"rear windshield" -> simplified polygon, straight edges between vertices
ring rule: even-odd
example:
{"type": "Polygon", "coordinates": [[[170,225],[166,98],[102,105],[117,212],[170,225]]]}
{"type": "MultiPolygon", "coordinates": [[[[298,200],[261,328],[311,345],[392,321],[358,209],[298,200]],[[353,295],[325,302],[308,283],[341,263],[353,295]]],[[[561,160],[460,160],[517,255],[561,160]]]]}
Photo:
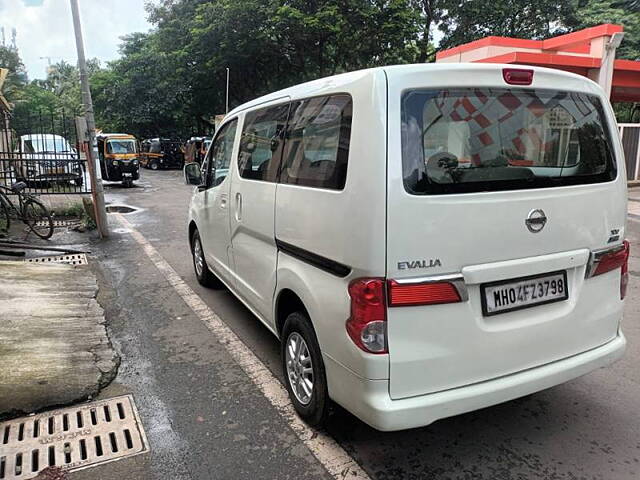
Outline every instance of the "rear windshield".
{"type": "Polygon", "coordinates": [[[402,155],[404,184],[407,191],[415,195],[458,193],[535,188],[603,182],[613,180],[616,174],[609,135],[602,106],[598,98],[584,93],[537,90],[486,88],[473,89],[417,90],[406,92],[402,98],[402,155]]]}

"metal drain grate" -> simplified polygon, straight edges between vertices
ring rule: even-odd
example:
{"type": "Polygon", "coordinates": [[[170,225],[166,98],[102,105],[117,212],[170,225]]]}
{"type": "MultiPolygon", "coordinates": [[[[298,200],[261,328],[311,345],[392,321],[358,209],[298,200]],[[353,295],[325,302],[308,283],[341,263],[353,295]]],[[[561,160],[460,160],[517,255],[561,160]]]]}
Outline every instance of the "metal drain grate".
{"type": "Polygon", "coordinates": [[[49,466],[56,466],[71,470],[77,470],[135,455],[148,451],[148,444],[132,396],[127,395],[49,412],[0,423],[0,480],[29,479],[35,477],[38,472],[49,466]]]}
{"type": "Polygon", "coordinates": [[[38,257],[34,257],[25,259],[24,261],[30,263],[38,263],[42,264],[47,263],[61,263],[75,265],[88,265],[88,260],[85,254],[67,254],[65,255],[61,255],[38,257]]]}

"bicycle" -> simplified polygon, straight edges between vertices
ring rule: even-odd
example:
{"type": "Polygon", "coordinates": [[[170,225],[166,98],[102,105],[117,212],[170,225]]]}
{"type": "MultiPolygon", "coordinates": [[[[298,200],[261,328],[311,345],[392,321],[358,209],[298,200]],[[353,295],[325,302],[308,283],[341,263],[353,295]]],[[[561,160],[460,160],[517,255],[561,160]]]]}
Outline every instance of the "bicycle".
{"type": "Polygon", "coordinates": [[[17,182],[8,187],[0,185],[0,233],[7,233],[10,226],[12,213],[18,219],[27,225],[29,229],[39,237],[46,240],[52,236],[54,229],[53,220],[51,215],[47,208],[33,195],[22,191],[28,186],[25,182],[17,182]],[[18,205],[16,206],[9,197],[8,193],[16,194],[18,198],[18,205]]]}

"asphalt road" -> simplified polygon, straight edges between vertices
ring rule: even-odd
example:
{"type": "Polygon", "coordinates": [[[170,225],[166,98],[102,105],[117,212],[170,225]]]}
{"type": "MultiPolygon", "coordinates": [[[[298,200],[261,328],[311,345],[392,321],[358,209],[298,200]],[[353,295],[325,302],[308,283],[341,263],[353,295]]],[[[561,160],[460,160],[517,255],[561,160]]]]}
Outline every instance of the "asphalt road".
{"type": "MultiPolygon", "coordinates": [[[[151,444],[151,454],[100,467],[76,473],[73,478],[328,478],[325,470],[212,337],[143,254],[126,229],[112,221],[115,232],[108,241],[96,246],[103,285],[101,300],[106,303],[112,339],[123,360],[117,379],[101,396],[107,396],[133,391],[151,444]]],[[[640,278],[640,216],[630,215],[627,236],[632,242],[631,276],[624,325],[629,347],[624,358],[609,368],[598,370],[576,380],[530,396],[479,411],[436,422],[428,427],[387,434],[375,431],[341,409],[332,416],[328,431],[373,479],[640,479],[640,470],[640,278]]],[[[266,365],[280,379],[278,341],[226,290],[207,290],[199,286],[193,274],[186,232],[186,217],[191,188],[183,184],[180,171],[143,171],[138,188],[106,187],[109,204],[125,204],[141,209],[126,216],[176,271],[266,365]]],[[[640,190],[630,195],[639,199],[630,205],[640,206],[640,190]]]]}

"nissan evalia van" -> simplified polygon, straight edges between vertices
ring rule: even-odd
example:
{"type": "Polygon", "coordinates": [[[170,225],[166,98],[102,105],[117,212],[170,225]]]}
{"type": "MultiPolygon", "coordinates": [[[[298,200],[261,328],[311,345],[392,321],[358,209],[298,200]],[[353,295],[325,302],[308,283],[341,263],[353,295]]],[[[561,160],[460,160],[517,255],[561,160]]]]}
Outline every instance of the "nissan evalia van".
{"type": "Polygon", "coordinates": [[[188,230],[195,272],[201,285],[226,285],[281,341],[283,377],[293,405],[301,417],[313,425],[323,423],[332,400],[378,430],[396,430],[426,425],[436,420],[524,396],[585,374],[621,358],[626,342],[620,327],[627,281],[628,245],[625,240],[626,192],[625,164],[612,108],[600,87],[584,77],[555,70],[504,65],[435,64],[382,67],[339,75],[295,86],[244,104],[225,116],[201,167],[194,163],[185,166],[185,179],[196,186],[190,204],[188,230]]]}

